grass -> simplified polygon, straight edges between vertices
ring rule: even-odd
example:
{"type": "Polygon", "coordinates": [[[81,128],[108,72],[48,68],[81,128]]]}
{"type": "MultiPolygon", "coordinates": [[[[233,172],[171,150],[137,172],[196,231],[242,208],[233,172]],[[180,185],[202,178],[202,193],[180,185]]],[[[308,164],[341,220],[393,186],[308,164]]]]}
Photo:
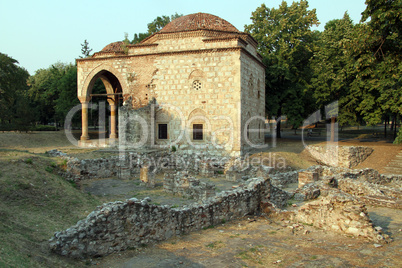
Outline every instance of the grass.
{"type": "Polygon", "coordinates": [[[54,254],[49,254],[47,242],[55,232],[63,230],[75,224],[78,220],[82,219],[101,202],[94,196],[85,194],[78,190],[74,182],[68,182],[56,174],[57,164],[53,159],[40,154],[35,154],[16,150],[14,151],[0,151],[0,267],[78,267],[85,266],[82,262],[64,259],[54,254]]]}
{"type": "Polygon", "coordinates": [[[236,255],[236,257],[240,258],[243,260],[249,261],[260,264],[262,265],[263,263],[261,259],[262,256],[260,252],[264,247],[265,246],[260,245],[256,245],[258,246],[252,247],[246,250],[242,250],[241,252],[236,255]]]}
{"type": "Polygon", "coordinates": [[[211,243],[210,243],[206,245],[206,247],[211,249],[215,249],[223,247],[223,242],[221,241],[216,241],[211,243]]]}
{"type": "Polygon", "coordinates": [[[212,229],[216,227],[214,225],[210,225],[206,227],[203,227],[203,230],[212,229]]]}

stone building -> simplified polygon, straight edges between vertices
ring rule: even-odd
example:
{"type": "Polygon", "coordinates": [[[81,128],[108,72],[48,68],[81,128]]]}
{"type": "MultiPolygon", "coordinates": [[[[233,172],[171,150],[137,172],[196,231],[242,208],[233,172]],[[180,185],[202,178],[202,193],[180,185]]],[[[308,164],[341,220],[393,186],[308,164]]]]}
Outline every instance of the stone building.
{"type": "Polygon", "coordinates": [[[117,124],[119,131],[118,144],[136,147],[143,146],[148,148],[174,146],[181,150],[203,149],[218,154],[239,155],[255,145],[262,145],[264,140],[265,90],[265,70],[261,57],[256,51],[257,43],[249,34],[240,31],[227,21],[211,14],[197,13],[175,19],[158,32],[136,45],[127,45],[122,42],[111,43],[91,57],[77,60],[78,97],[82,105],[82,129],[81,144],[89,143],[88,128],[88,104],[91,98],[91,90],[96,80],[101,79],[105,86],[107,99],[110,105],[110,140],[117,139],[117,124]]]}

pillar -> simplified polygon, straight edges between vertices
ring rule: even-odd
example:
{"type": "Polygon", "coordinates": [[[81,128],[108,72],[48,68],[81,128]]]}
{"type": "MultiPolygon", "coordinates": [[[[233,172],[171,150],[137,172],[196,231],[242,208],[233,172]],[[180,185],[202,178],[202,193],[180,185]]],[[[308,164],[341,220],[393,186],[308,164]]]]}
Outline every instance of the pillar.
{"type": "Polygon", "coordinates": [[[83,101],[81,102],[82,108],[82,130],[81,141],[89,140],[88,129],[88,110],[89,102],[87,101],[83,101]]]}
{"type": "Polygon", "coordinates": [[[116,101],[109,101],[111,113],[110,120],[110,134],[109,138],[111,139],[115,139],[117,138],[116,129],[116,112],[117,106],[115,102],[116,101]]]}

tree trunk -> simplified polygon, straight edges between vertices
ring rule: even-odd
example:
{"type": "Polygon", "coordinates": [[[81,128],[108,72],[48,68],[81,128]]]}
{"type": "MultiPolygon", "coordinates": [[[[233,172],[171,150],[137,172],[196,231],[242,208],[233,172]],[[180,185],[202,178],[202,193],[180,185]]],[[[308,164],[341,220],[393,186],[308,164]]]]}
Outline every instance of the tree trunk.
{"type": "Polygon", "coordinates": [[[396,124],[397,122],[396,123],[397,118],[397,114],[394,114],[393,117],[393,122],[394,130],[393,128],[394,132],[393,138],[395,141],[397,134],[397,128],[396,124]]]}
{"type": "Polygon", "coordinates": [[[384,121],[384,138],[388,137],[387,136],[387,119],[388,121],[387,117],[387,115],[384,121]]]}
{"type": "Polygon", "coordinates": [[[279,117],[279,121],[277,118],[276,125],[276,136],[277,138],[281,138],[281,130],[280,132],[281,124],[281,117],[279,117]]]}

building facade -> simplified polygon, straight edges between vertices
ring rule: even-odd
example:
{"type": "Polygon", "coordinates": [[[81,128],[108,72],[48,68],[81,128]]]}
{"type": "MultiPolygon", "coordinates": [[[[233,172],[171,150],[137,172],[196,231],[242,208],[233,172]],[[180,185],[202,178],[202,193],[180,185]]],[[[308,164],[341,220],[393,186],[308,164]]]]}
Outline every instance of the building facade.
{"type": "Polygon", "coordinates": [[[175,147],[182,150],[207,150],[214,154],[239,155],[251,148],[264,143],[265,90],[265,69],[260,56],[257,52],[257,43],[250,35],[239,31],[230,23],[216,16],[203,13],[197,13],[175,19],[160,31],[135,45],[127,45],[122,42],[111,43],[91,57],[77,60],[78,97],[82,105],[82,129],[81,144],[89,143],[88,128],[88,104],[91,98],[92,87],[97,79],[101,79],[107,91],[105,95],[110,105],[110,140],[117,139],[119,144],[130,147],[175,147]],[[119,107],[119,98],[123,105],[119,107]],[[116,114],[118,108],[118,120],[116,114]]]}

